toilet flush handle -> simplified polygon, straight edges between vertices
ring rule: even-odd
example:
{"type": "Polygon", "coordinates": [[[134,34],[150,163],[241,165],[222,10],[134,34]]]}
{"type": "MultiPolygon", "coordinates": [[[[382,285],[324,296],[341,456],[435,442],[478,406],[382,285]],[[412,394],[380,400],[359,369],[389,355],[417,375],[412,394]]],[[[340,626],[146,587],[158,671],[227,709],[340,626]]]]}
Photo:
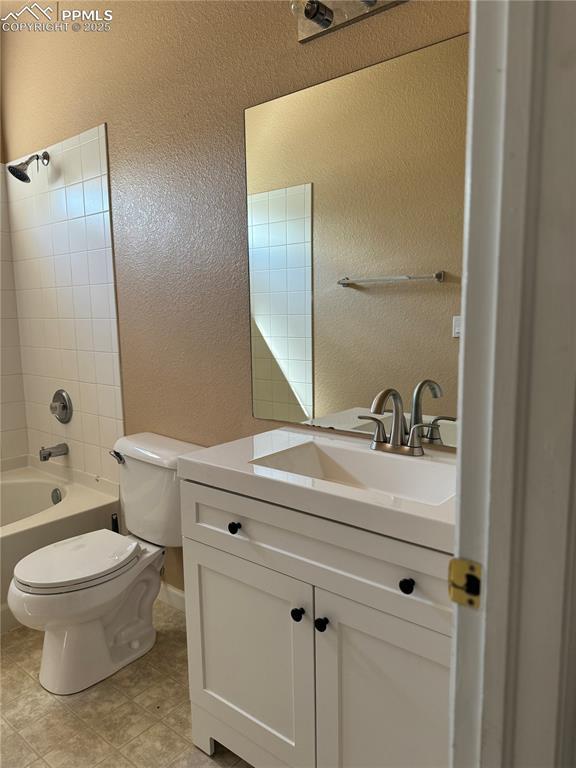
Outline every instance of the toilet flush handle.
{"type": "Polygon", "coordinates": [[[117,462],[119,464],[123,464],[125,463],[125,459],[123,455],[119,452],[115,450],[110,450],[109,453],[117,462]]]}

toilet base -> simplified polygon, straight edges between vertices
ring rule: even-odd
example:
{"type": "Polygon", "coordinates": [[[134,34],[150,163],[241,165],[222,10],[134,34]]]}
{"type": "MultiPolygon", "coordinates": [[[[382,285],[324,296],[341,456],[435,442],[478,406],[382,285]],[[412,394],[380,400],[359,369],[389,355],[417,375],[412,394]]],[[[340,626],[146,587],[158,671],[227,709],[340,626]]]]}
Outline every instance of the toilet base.
{"type": "Polygon", "coordinates": [[[158,567],[151,566],[145,569],[129,590],[123,594],[117,604],[104,616],[78,624],[46,626],[39,679],[42,686],[51,693],[62,695],[77,693],[99,682],[145,654],[154,646],[156,635],[152,620],[152,607],[160,588],[160,575],[158,567]]]}
{"type": "Polygon", "coordinates": [[[108,677],[147,653],[155,645],[156,633],[152,627],[148,632],[147,638],[143,638],[137,649],[128,649],[122,660],[114,662],[108,649],[100,622],[96,621],[66,629],[56,630],[47,630],[45,634],[39,679],[41,686],[53,694],[64,695],[77,693],[90,687],[108,677]]]}

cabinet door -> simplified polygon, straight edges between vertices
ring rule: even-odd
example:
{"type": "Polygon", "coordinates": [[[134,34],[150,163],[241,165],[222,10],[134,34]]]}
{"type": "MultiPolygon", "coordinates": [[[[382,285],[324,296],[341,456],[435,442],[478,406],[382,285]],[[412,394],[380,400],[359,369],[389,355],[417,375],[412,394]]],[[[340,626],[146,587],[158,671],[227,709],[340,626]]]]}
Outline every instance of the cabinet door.
{"type": "Polygon", "coordinates": [[[446,768],[448,764],[448,707],[450,638],[403,619],[397,618],[317,588],[315,597],[317,618],[329,618],[325,632],[316,632],[317,718],[317,768],[446,768]]]}
{"type": "Polygon", "coordinates": [[[193,701],[289,765],[307,768],[315,764],[313,588],[307,584],[213,548],[185,539],[184,548],[191,697],[193,701]],[[306,612],[299,622],[291,618],[292,608],[303,608],[306,612]]]}

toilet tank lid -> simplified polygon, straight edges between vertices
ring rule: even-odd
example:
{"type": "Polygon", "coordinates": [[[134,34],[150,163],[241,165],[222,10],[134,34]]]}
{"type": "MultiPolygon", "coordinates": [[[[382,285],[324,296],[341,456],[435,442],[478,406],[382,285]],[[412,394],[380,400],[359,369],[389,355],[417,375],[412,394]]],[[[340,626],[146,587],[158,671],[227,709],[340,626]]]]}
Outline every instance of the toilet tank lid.
{"type": "Polygon", "coordinates": [[[113,449],[130,458],[175,470],[177,466],[177,460],[179,456],[203,448],[200,446],[160,435],[146,432],[122,437],[117,440],[113,449]]]}

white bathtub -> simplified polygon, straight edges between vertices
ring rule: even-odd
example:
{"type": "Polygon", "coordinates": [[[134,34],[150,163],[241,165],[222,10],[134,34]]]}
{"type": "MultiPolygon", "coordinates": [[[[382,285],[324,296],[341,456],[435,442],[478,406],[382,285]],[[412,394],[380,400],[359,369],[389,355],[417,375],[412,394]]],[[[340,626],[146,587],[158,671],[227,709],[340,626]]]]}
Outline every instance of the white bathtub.
{"type": "Polygon", "coordinates": [[[30,466],[2,472],[0,482],[0,628],[2,633],[13,627],[16,623],[9,610],[6,602],[8,589],[15,565],[24,556],[39,548],[59,540],[101,528],[110,528],[112,514],[119,512],[119,504],[117,496],[99,491],[78,483],[69,481],[30,466]],[[51,496],[54,489],[60,489],[62,500],[54,505],[51,496]]]}

